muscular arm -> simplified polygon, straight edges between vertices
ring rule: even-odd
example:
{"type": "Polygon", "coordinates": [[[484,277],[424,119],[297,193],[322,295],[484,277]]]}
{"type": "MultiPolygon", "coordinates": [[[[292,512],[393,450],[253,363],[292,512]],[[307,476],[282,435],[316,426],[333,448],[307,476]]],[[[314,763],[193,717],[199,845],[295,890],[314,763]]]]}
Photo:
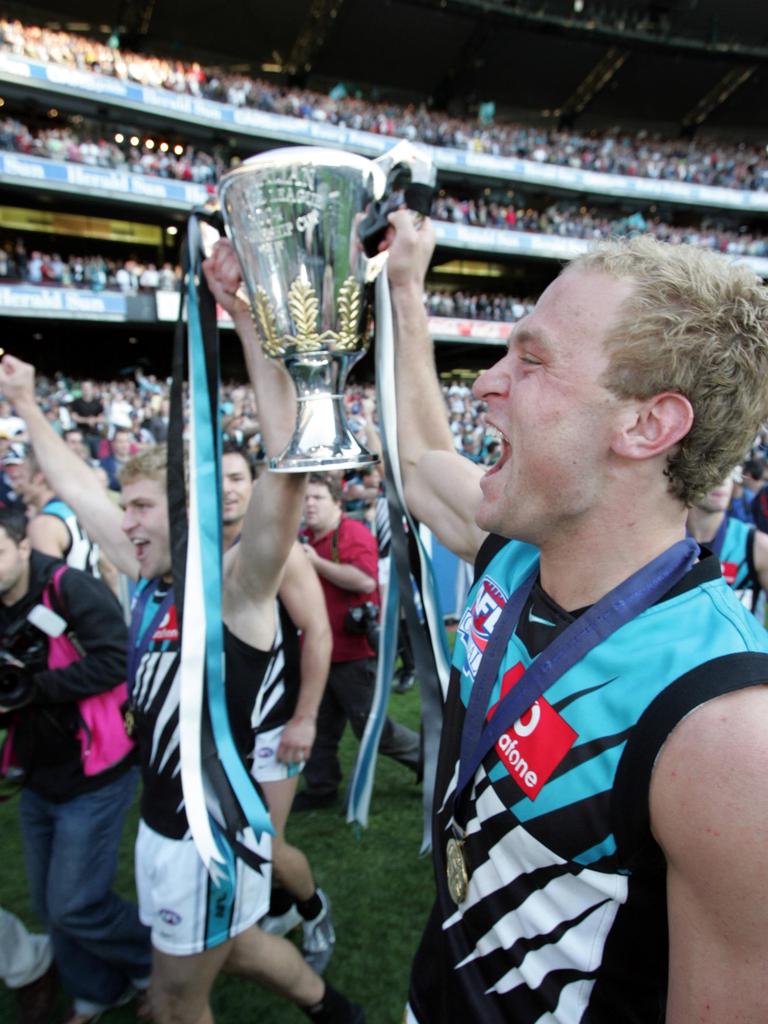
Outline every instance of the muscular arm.
{"type": "Polygon", "coordinates": [[[768,712],[768,689],[754,686],[707,703],[679,724],[665,744],[653,773],[650,798],[652,829],[666,856],[670,948],[669,983],[666,1024],[721,1024],[726,1021],[758,1024],[765,1019],[765,980],[768,964],[768,789],[766,785],[768,742],[764,726],[768,712]]]}
{"type": "Polygon", "coordinates": [[[138,566],[132,546],[121,530],[121,513],[106,494],[98,479],[90,468],[54,431],[37,405],[34,392],[34,367],[6,354],[0,363],[0,389],[13,403],[21,417],[25,420],[36,458],[52,490],[73,509],[90,537],[99,544],[116,567],[134,579],[138,577],[138,566]]]}
{"type": "Polygon", "coordinates": [[[327,680],[332,648],[332,637],[323,592],[316,574],[308,563],[299,544],[295,543],[287,561],[279,595],[293,622],[302,633],[302,644],[300,662],[300,687],[294,714],[284,729],[277,757],[286,763],[292,763],[308,757],[315,739],[317,713],[327,680]]]}
{"type": "MultiPolygon", "coordinates": [[[[224,572],[224,618],[229,628],[245,641],[259,647],[269,646],[274,632],[273,600],[277,592],[284,565],[297,534],[306,479],[303,474],[280,474],[267,472],[254,485],[243,523],[239,545],[226,554],[224,572]],[[264,615],[252,615],[256,607],[263,609],[264,615]]],[[[219,241],[203,267],[216,300],[232,315],[242,344],[244,356],[256,397],[265,445],[269,456],[277,456],[289,439],[295,422],[296,401],[294,389],[282,365],[264,356],[247,306],[235,293],[241,281],[239,263],[230,242],[219,241]]]]}
{"type": "Polygon", "coordinates": [[[484,470],[455,451],[434,361],[434,356],[423,299],[424,280],[434,246],[434,230],[428,220],[417,231],[411,212],[400,211],[390,216],[388,275],[390,282],[396,344],[396,383],[398,418],[398,444],[406,499],[410,512],[430,528],[445,545],[468,560],[473,560],[485,536],[473,521],[480,498],[479,481],[484,470]],[[425,458],[439,452],[438,473],[432,464],[425,473],[425,458]],[[451,526],[447,531],[444,526],[449,519],[451,526]]]}

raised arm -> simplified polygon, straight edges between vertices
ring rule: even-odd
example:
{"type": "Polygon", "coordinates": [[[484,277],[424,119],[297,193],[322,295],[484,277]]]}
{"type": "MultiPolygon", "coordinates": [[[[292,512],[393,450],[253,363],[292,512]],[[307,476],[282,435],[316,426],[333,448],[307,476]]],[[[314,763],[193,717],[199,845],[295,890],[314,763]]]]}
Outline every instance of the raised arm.
{"type": "Polygon", "coordinates": [[[424,281],[434,247],[434,230],[429,220],[424,220],[418,228],[411,212],[403,210],[390,215],[388,272],[393,311],[396,346],[396,384],[398,419],[398,443],[406,500],[410,511],[428,526],[447,547],[468,560],[472,561],[486,535],[475,525],[474,516],[481,497],[479,482],[484,470],[455,451],[435,364],[433,348],[423,301],[424,281]]]}
{"type": "Polygon", "coordinates": [[[294,714],[284,728],[277,758],[288,764],[307,758],[315,741],[317,713],[326,684],[332,649],[332,635],[322,588],[316,573],[308,563],[300,545],[295,542],[287,561],[279,595],[296,627],[301,630],[302,638],[300,665],[300,687],[294,714]]]}
{"type": "Polygon", "coordinates": [[[752,687],[706,703],[677,726],[665,744],[653,773],[650,805],[653,831],[666,856],[670,955],[666,1024],[719,1024],[726,1021],[760,1024],[766,1016],[765,980],[768,966],[768,877],[765,852],[768,841],[768,791],[765,774],[768,757],[768,740],[764,726],[768,712],[768,692],[765,687],[752,687]]]}
{"type": "Polygon", "coordinates": [[[38,406],[34,391],[34,367],[10,355],[5,355],[0,363],[0,389],[13,404],[19,414],[25,421],[36,458],[52,490],[73,509],[90,537],[101,546],[109,558],[119,570],[134,578],[138,577],[138,566],[132,546],[121,529],[121,513],[107,495],[98,478],[91,469],[55,432],[38,406]]]}
{"type": "MultiPolygon", "coordinates": [[[[243,637],[250,606],[274,599],[282,576],[283,568],[298,531],[306,479],[304,474],[267,473],[263,474],[254,487],[244,520],[239,544],[228,552],[225,561],[224,608],[226,623],[243,637]]],[[[236,293],[241,281],[240,266],[231,243],[223,239],[216,244],[212,255],[204,264],[204,271],[214,296],[232,317],[242,344],[246,364],[255,393],[267,456],[276,456],[289,440],[295,423],[296,399],[292,383],[281,365],[265,357],[247,305],[236,293]]],[[[263,638],[250,642],[263,643],[263,638]]]]}

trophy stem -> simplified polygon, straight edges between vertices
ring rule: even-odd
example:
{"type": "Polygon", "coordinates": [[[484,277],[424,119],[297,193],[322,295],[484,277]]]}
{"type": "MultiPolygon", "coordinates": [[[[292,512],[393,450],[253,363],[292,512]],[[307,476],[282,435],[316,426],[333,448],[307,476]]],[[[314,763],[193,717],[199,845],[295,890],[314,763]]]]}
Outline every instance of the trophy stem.
{"type": "Polygon", "coordinates": [[[378,461],[378,456],[370,452],[358,442],[347,426],[343,407],[345,382],[350,369],[365,353],[359,350],[343,351],[320,350],[312,352],[288,352],[283,358],[284,364],[293,381],[297,394],[297,407],[296,428],[289,444],[279,457],[270,460],[270,470],[276,472],[334,471],[370,465],[378,461]]]}

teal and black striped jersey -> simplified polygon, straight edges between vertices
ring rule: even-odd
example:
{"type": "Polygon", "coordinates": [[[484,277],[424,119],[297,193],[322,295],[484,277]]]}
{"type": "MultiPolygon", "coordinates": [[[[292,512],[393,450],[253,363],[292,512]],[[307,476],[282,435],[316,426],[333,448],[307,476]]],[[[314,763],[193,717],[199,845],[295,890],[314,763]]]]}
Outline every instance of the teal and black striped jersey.
{"type": "Polygon", "coordinates": [[[721,571],[726,582],[734,591],[741,602],[750,610],[754,610],[760,588],[754,565],[753,555],[755,527],[738,519],[728,516],[726,530],[720,555],[721,571]]]}
{"type": "Polygon", "coordinates": [[[98,545],[92,541],[80,523],[72,509],[57,497],[47,502],[40,511],[39,515],[50,515],[60,519],[64,524],[70,536],[70,542],[67,550],[62,556],[69,566],[86,572],[97,579],[101,577],[99,566],[100,551],[98,545]]]}
{"type": "MultiPolygon", "coordinates": [[[[447,892],[445,859],[465,711],[482,655],[505,603],[538,562],[538,551],[528,545],[489,537],[477,563],[483,567],[458,627],[442,739],[435,796],[434,849],[438,898],[413,966],[408,1019],[423,1024],[495,1024],[648,1024],[662,1019],[668,961],[664,858],[652,838],[648,818],[648,790],[654,760],[670,731],[693,708],[728,691],[768,681],[768,635],[735,599],[712,556],[704,557],[663,599],[617,630],[553,683],[486,756],[475,775],[464,820],[470,876],[467,898],[457,906],[447,892]]],[[[555,604],[535,585],[501,663],[486,716],[523,674],[527,666],[574,617],[555,604]]]]}

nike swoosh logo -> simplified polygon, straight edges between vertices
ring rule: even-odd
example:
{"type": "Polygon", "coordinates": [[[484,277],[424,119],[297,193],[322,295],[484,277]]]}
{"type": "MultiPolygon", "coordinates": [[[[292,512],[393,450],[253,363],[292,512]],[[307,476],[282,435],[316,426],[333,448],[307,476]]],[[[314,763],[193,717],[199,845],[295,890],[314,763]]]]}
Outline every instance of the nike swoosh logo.
{"type": "Polygon", "coordinates": [[[532,623],[536,623],[544,625],[550,627],[555,627],[555,623],[545,619],[538,616],[533,613],[532,609],[529,609],[529,621],[532,623]]]}

